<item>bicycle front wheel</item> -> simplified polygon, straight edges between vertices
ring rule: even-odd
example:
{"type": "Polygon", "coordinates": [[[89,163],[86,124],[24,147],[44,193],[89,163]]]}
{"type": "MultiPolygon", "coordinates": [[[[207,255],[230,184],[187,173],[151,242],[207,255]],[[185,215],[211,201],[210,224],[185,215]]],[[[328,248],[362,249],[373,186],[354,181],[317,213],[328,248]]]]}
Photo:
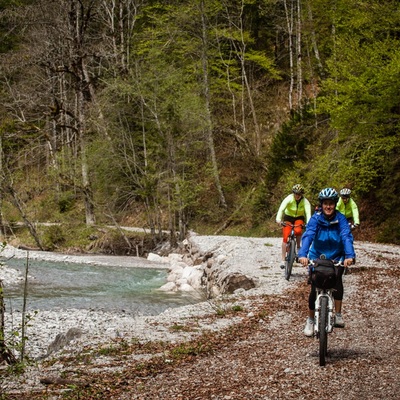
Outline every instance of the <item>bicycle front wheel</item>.
{"type": "Polygon", "coordinates": [[[289,240],[287,253],[285,265],[285,279],[288,280],[290,279],[292,268],[295,258],[296,245],[296,241],[294,238],[290,238],[289,240]]]}
{"type": "Polygon", "coordinates": [[[328,299],[325,297],[321,297],[321,306],[319,320],[319,365],[324,366],[326,362],[328,334],[327,330],[328,324],[328,299]]]}

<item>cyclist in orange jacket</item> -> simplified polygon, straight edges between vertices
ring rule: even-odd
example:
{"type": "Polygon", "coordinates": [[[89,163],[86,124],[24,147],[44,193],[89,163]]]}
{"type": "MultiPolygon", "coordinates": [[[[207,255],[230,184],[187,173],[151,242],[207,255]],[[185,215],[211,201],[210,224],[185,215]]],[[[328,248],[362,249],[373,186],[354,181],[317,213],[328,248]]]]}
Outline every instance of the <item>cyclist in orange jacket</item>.
{"type": "MultiPolygon", "coordinates": [[[[288,195],[282,202],[279,208],[276,218],[276,222],[280,225],[286,221],[296,225],[305,224],[311,219],[311,206],[309,201],[304,196],[304,188],[299,184],[297,184],[292,187],[292,194],[288,195]]],[[[284,226],[283,229],[282,254],[282,263],[280,267],[281,269],[285,269],[286,244],[291,231],[291,226],[284,226]]],[[[300,244],[302,232],[302,228],[300,226],[295,228],[295,232],[297,243],[297,248],[300,249],[300,244]]]]}

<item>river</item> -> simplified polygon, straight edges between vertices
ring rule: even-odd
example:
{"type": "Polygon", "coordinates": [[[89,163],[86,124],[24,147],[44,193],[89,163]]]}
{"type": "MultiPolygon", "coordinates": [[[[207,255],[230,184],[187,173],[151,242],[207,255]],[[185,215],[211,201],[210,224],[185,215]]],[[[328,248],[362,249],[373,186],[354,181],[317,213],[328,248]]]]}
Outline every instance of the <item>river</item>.
{"type": "MultiPolygon", "coordinates": [[[[28,287],[27,310],[79,309],[87,309],[133,313],[137,315],[157,315],[167,309],[199,302],[201,299],[187,293],[168,293],[158,290],[167,280],[167,268],[144,265],[147,260],[131,257],[95,256],[85,256],[85,262],[89,258],[93,259],[91,263],[79,262],[79,257],[72,262],[48,260],[0,257],[0,262],[18,270],[25,276],[26,265],[28,262],[28,287]]],[[[20,284],[5,289],[6,308],[17,310],[22,309],[24,284],[20,284]]]]}

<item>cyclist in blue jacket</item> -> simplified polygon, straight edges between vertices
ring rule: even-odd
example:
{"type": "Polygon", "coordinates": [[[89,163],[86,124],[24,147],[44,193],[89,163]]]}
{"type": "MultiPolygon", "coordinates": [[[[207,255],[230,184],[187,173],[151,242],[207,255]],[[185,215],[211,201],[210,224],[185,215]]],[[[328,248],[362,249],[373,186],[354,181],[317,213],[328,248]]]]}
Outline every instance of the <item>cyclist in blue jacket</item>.
{"type": "MultiPolygon", "coordinates": [[[[335,209],[339,198],[338,194],[334,188],[325,188],[320,192],[318,197],[320,205],[320,210],[314,213],[307,225],[306,231],[303,234],[301,247],[298,253],[299,261],[303,266],[308,267],[310,259],[314,260],[324,255],[326,259],[330,259],[337,262],[342,260],[345,268],[348,267],[354,262],[355,256],[352,233],[345,216],[335,209]]],[[[344,268],[340,268],[338,279],[333,296],[335,300],[335,326],[340,327],[345,327],[341,313],[343,294],[343,286],[342,277],[344,268]]],[[[316,294],[313,286],[309,296],[309,313],[304,331],[305,336],[312,336],[314,329],[314,317],[316,294]]]]}

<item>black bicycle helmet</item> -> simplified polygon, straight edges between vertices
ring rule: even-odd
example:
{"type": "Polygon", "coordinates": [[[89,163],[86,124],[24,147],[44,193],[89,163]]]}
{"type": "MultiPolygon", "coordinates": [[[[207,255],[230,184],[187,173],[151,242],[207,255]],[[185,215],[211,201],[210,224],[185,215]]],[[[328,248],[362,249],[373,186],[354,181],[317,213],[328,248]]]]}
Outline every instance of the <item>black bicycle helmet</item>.
{"type": "Polygon", "coordinates": [[[318,198],[321,204],[324,200],[332,200],[336,203],[337,203],[339,198],[338,194],[336,190],[332,188],[324,188],[319,194],[318,198]]]}
{"type": "Polygon", "coordinates": [[[292,192],[295,194],[302,194],[300,195],[304,194],[304,188],[299,184],[297,184],[292,187],[292,192]]]}
{"type": "Polygon", "coordinates": [[[350,197],[351,193],[351,190],[347,188],[342,188],[344,189],[340,190],[340,196],[343,197],[350,197]]]}

